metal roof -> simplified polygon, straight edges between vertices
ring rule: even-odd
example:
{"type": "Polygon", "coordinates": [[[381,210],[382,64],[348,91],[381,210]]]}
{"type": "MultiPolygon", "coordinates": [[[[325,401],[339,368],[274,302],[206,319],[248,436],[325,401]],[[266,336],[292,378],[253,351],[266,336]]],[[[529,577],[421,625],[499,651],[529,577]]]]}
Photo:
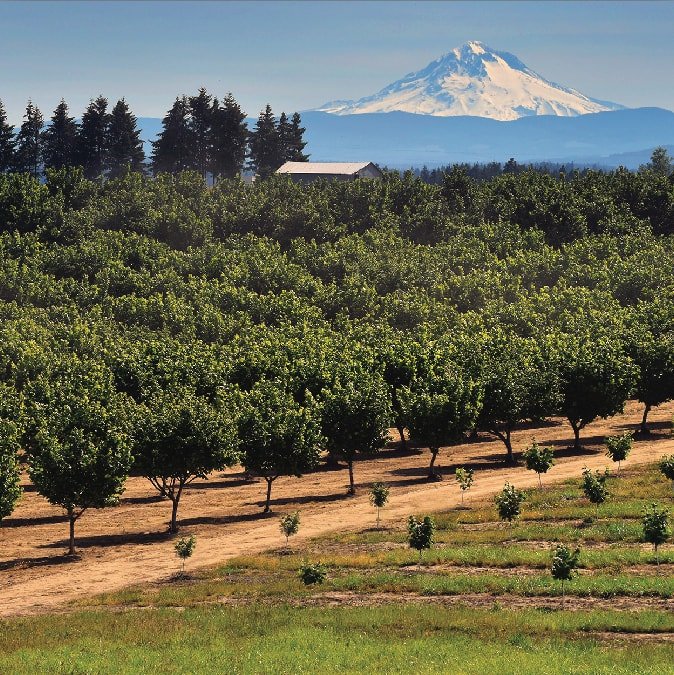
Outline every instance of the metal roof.
{"type": "Polygon", "coordinates": [[[371,162],[286,162],[277,171],[277,173],[290,174],[320,174],[343,175],[352,175],[363,169],[371,164],[371,162]]]}

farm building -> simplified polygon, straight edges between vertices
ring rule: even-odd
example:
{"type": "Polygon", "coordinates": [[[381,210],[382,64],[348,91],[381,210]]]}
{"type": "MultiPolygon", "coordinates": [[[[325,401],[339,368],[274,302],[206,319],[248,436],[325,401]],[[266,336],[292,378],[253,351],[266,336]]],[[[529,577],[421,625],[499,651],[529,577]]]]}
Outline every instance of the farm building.
{"type": "Polygon", "coordinates": [[[288,174],[296,182],[309,183],[319,179],[350,181],[362,178],[369,178],[380,179],[383,175],[379,168],[371,162],[287,162],[277,170],[277,174],[288,174]]]}

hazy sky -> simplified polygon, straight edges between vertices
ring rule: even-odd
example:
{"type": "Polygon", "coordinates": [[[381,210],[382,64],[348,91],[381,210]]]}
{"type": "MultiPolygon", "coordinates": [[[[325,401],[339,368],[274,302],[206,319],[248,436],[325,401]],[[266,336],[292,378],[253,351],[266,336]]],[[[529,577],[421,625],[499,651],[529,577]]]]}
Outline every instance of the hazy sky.
{"type": "Polygon", "coordinates": [[[615,101],[632,107],[657,106],[674,110],[674,2],[310,2],[0,2],[0,94],[13,122],[19,122],[30,96],[48,118],[62,96],[78,117],[90,98],[101,93],[113,101],[124,95],[137,116],[162,116],[178,94],[195,92],[202,85],[220,96],[230,90],[251,116],[269,101],[276,112],[309,109],[332,99],[366,96],[469,40],[479,40],[496,49],[511,52],[547,79],[575,88],[592,97],[615,101]]]}

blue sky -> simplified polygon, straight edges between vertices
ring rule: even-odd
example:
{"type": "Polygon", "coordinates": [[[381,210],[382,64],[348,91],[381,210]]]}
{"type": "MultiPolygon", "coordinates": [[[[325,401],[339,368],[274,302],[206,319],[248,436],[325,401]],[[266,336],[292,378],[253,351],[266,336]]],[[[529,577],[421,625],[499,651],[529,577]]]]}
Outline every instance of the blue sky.
{"type": "Polygon", "coordinates": [[[13,122],[19,122],[29,96],[48,117],[62,96],[78,117],[90,98],[102,93],[112,101],[124,96],[138,116],[162,116],[177,94],[194,92],[202,85],[220,96],[230,90],[250,115],[256,115],[268,100],[275,111],[308,109],[334,98],[358,98],[372,93],[470,39],[480,40],[494,48],[511,52],[546,78],[577,89],[590,96],[632,106],[658,106],[674,110],[674,2],[310,2],[155,2],[0,2],[0,94],[13,122]]]}

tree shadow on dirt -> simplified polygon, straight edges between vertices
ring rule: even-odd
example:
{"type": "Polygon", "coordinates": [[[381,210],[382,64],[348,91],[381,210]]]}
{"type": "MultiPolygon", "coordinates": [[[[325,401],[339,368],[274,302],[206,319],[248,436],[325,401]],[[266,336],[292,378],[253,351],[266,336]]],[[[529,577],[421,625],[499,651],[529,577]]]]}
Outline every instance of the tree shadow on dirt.
{"type": "Polygon", "coordinates": [[[67,516],[65,515],[57,515],[33,517],[9,517],[2,520],[2,528],[12,528],[35,525],[34,526],[63,523],[68,522],[67,516]]]}
{"type": "MultiPolygon", "coordinates": [[[[97,547],[103,547],[116,546],[132,544],[139,545],[148,545],[171,538],[171,535],[166,531],[157,531],[159,532],[125,533],[104,535],[82,536],[76,536],[76,549],[83,549],[97,547]]],[[[69,541],[65,538],[60,540],[40,545],[40,548],[67,548],[69,541]]]]}
{"type": "MultiPolygon", "coordinates": [[[[70,563],[77,558],[66,554],[61,555],[43,556],[37,557],[17,558],[0,562],[0,571],[9,571],[16,568],[30,569],[36,567],[50,567],[70,563]]],[[[64,543],[64,547],[68,547],[64,543]]]]}
{"type": "MultiPolygon", "coordinates": [[[[272,498],[270,502],[271,507],[295,504],[303,504],[322,503],[345,500],[354,497],[347,493],[347,486],[345,482],[344,491],[325,495],[314,495],[287,497],[272,498]]],[[[248,503],[264,507],[264,500],[248,503]]],[[[356,484],[356,491],[360,488],[369,487],[365,485],[356,484]]]]}
{"type": "Polygon", "coordinates": [[[165,501],[167,498],[164,497],[158,494],[149,495],[140,497],[122,497],[120,500],[119,505],[130,504],[146,504],[157,503],[165,501]]]}
{"type": "Polygon", "coordinates": [[[185,486],[184,492],[203,490],[231,488],[239,487],[247,485],[254,485],[260,480],[256,477],[246,478],[241,477],[241,478],[209,480],[191,483],[185,486]]]}

